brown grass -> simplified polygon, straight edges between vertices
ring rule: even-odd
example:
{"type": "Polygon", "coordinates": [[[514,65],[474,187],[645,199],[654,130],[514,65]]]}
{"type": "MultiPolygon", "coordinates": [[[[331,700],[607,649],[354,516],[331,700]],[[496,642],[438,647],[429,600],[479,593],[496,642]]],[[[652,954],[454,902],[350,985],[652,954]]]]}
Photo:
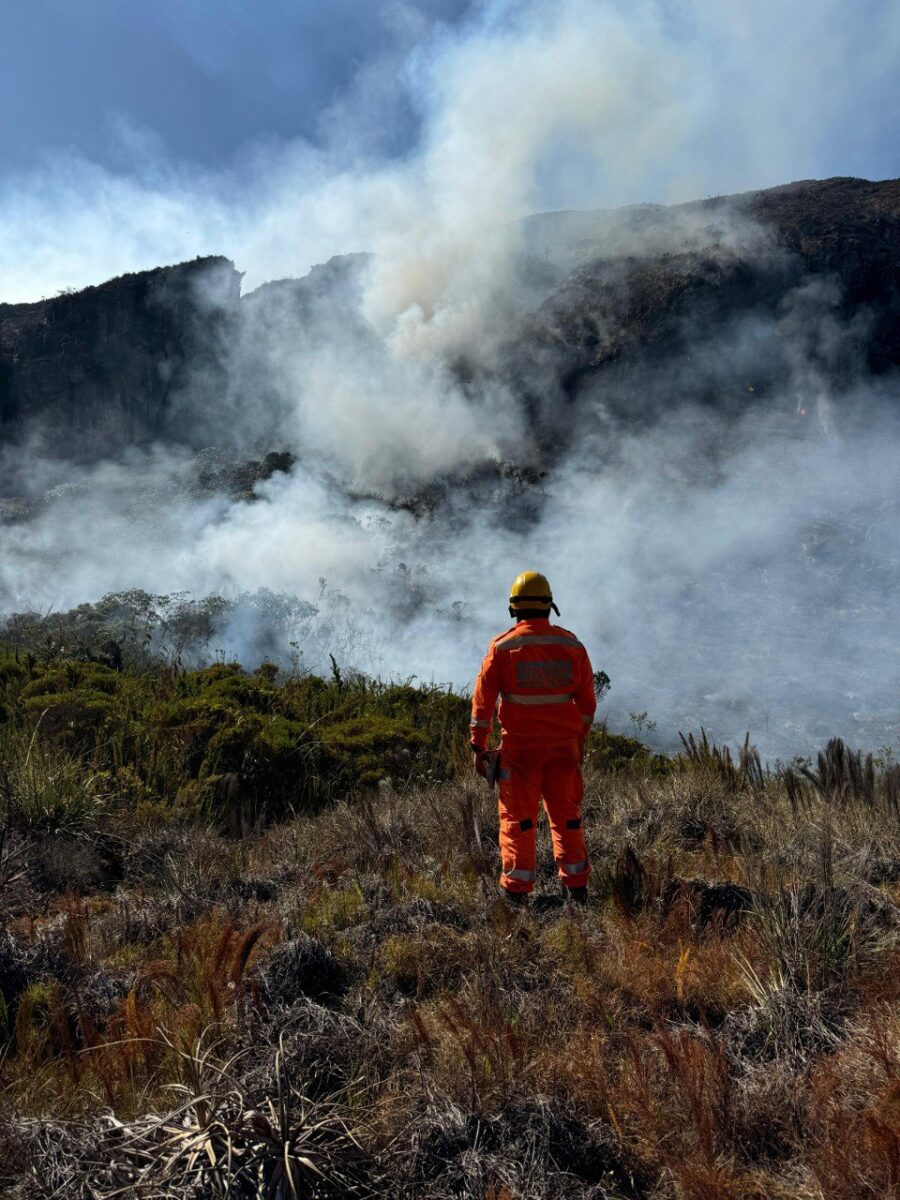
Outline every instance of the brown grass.
{"type": "Polygon", "coordinates": [[[748,752],[728,759],[700,740],[669,774],[589,775],[585,823],[595,870],[590,907],[583,911],[554,907],[556,887],[543,829],[537,907],[530,913],[510,912],[495,896],[496,820],[492,798],[469,781],[352,802],[257,833],[239,848],[202,828],[180,834],[180,872],[155,881],[150,873],[124,880],[116,897],[54,897],[14,928],[22,954],[43,962],[11,1011],[0,1079],[9,1129],[23,1118],[96,1121],[104,1110],[131,1121],[166,1108],[186,1054],[205,1030],[214,1030],[222,1060],[238,1052],[235,1078],[276,1089],[273,1063],[280,1044],[298,1086],[340,1086],[358,1137],[391,1182],[384,1195],[497,1199],[601,1196],[676,1200],[849,1199],[900,1196],[900,918],[890,862],[900,863],[900,838],[891,798],[862,766],[827,757],[807,779],[762,776],[748,752]],[[257,968],[284,936],[318,938],[337,957],[348,982],[340,993],[309,1001],[300,977],[295,1003],[272,1010],[257,987],[257,968]],[[104,1008],[91,998],[98,972],[128,979],[121,998],[104,1008]]]}

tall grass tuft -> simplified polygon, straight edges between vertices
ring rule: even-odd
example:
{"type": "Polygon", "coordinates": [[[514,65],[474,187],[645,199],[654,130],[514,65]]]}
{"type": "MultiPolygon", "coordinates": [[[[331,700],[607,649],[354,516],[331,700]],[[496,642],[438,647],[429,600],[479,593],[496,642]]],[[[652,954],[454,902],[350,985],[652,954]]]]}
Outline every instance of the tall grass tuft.
{"type": "Polygon", "coordinates": [[[36,834],[78,834],[94,828],[101,817],[109,799],[106,789],[106,777],[82,757],[73,755],[57,745],[39,738],[39,726],[32,731],[7,724],[0,724],[0,812],[6,826],[36,834]]]}

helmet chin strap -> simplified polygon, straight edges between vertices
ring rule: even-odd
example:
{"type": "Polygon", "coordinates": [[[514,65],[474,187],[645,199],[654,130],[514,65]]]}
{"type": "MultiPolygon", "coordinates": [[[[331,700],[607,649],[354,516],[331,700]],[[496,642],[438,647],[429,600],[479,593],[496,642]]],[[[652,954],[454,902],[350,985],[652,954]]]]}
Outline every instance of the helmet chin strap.
{"type": "Polygon", "coordinates": [[[556,602],[551,602],[551,608],[556,615],[560,617],[560,612],[558,608],[555,603],[556,602]]]}

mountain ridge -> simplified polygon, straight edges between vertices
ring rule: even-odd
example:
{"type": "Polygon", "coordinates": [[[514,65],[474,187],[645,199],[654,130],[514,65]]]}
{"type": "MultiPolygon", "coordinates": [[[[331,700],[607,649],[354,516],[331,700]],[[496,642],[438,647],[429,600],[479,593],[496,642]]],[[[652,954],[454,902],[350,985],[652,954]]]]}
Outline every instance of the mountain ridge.
{"type": "MultiPolygon", "coordinates": [[[[570,399],[602,379],[611,411],[626,417],[632,408],[633,381],[619,378],[637,363],[644,374],[663,368],[672,379],[682,374],[694,344],[726,346],[737,322],[763,318],[791,333],[792,306],[805,310],[804,337],[812,328],[841,326],[840,344],[810,350],[815,369],[834,391],[844,391],[855,370],[884,374],[900,367],[900,180],[870,181],[836,177],[672,205],[540,214],[525,219],[524,227],[543,231],[521,255],[538,262],[545,298],[511,331],[496,363],[464,372],[476,379],[499,372],[537,415],[538,436],[554,441],[550,414],[559,397],[570,399]]],[[[241,297],[241,274],[229,259],[217,255],[130,274],[76,292],[29,303],[0,304],[0,444],[38,438],[41,447],[61,457],[97,458],[161,439],[196,446],[210,441],[191,413],[216,411],[230,387],[235,390],[225,350],[255,320],[253,340],[277,312],[288,339],[322,301],[351,314],[353,282],[368,255],[337,256],[301,278],[271,281],[241,297]]],[[[783,336],[776,333],[756,364],[735,360],[735,380],[714,373],[690,386],[702,402],[742,385],[746,394],[763,397],[776,379],[784,381],[783,336]],[[758,379],[750,394],[744,376],[758,379]]],[[[657,378],[649,389],[659,395],[644,412],[671,402],[670,388],[657,378]]],[[[264,368],[253,362],[263,404],[269,404],[264,368]]]]}

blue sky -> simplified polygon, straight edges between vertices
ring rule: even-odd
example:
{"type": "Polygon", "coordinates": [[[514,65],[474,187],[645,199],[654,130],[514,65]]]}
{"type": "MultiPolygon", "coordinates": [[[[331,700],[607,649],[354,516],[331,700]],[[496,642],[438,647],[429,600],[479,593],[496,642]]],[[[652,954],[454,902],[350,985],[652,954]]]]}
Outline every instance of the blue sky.
{"type": "MultiPolygon", "coordinates": [[[[158,135],[174,157],[209,165],[225,163],[248,143],[260,138],[317,137],[321,114],[344,93],[367,62],[433,30],[436,23],[458,21],[467,11],[470,0],[422,0],[405,6],[364,0],[3,0],[0,45],[0,106],[7,119],[0,123],[0,175],[26,169],[46,154],[71,149],[114,168],[122,163],[115,127],[121,118],[158,135]]],[[[391,149],[400,152],[416,132],[413,117],[407,108],[391,131],[391,149]]]]}
{"type": "Polygon", "coordinates": [[[893,0],[428,0],[0,0],[0,300],[32,299],[118,274],[208,253],[225,253],[247,272],[246,286],[307,269],[336,253],[371,248],[385,256],[414,241],[427,268],[416,275],[454,286],[451,268],[480,256],[485,230],[509,224],[529,212],[557,208],[599,208],[648,201],[668,203],[838,174],[875,178],[900,177],[900,3],[893,0]]]}
{"type": "MultiPolygon", "coordinates": [[[[361,70],[381,56],[408,51],[444,25],[452,27],[480,12],[476,0],[209,0],[1,0],[0,104],[7,118],[0,125],[0,177],[29,168],[44,156],[67,149],[114,168],[123,165],[118,128],[121,120],[157,135],[171,156],[207,166],[224,164],[258,139],[318,138],[323,113],[351,89],[361,70]]],[[[786,0],[782,20],[776,19],[758,49],[768,59],[781,60],[786,80],[796,55],[799,87],[792,105],[801,110],[811,99],[802,92],[804,44],[795,44],[792,31],[798,12],[806,8],[813,19],[812,38],[805,38],[807,52],[816,52],[815,25],[837,29],[849,52],[841,70],[853,79],[834,77],[830,83],[850,101],[817,136],[824,170],[865,171],[879,178],[900,173],[900,61],[882,62],[878,72],[870,71],[871,53],[889,30],[897,33],[895,0],[862,0],[836,5],[829,0],[803,5],[786,0]]],[[[393,108],[382,151],[403,154],[417,134],[416,113],[402,102],[393,108]]],[[[690,15],[690,6],[673,1],[665,6],[682,36],[700,41],[708,35],[710,56],[715,54],[715,35],[690,15]]],[[[753,11],[767,6],[733,0],[728,5],[753,41],[753,11]]],[[[759,63],[760,88],[764,88],[769,64],[759,63]]],[[[786,107],[782,117],[790,125],[799,115],[786,107]]],[[[747,91],[747,106],[767,99],[747,91]]],[[[822,60],[823,77],[838,64],[822,60]]],[[[514,15],[517,4],[501,6],[514,15]]],[[[542,0],[549,10],[557,1],[542,0]]],[[[735,88],[748,83],[735,77],[735,88]]]]}

